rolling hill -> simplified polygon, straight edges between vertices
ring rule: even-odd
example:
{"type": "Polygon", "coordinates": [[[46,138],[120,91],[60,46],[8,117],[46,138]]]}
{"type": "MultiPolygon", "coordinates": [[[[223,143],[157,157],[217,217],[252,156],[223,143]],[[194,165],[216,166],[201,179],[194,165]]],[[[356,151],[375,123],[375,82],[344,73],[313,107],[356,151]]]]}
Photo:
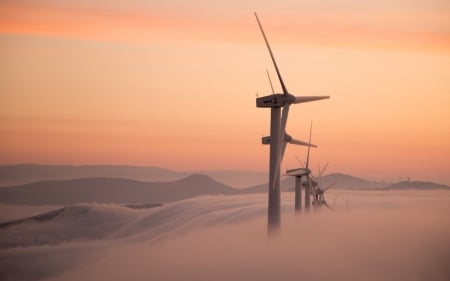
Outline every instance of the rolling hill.
{"type": "Polygon", "coordinates": [[[189,175],[189,173],[178,172],[166,169],[155,167],[123,166],[109,165],[84,165],[80,166],[62,165],[47,165],[25,164],[19,164],[17,165],[10,165],[0,166],[0,186],[7,186],[18,185],[40,181],[46,181],[69,180],[73,179],[101,177],[106,178],[122,178],[133,179],[139,181],[172,181],[180,179],[189,175]]]}
{"type": "MultiPolygon", "coordinates": [[[[326,175],[322,177],[322,183],[325,187],[334,184],[333,188],[338,189],[373,189],[383,187],[378,184],[359,178],[344,174],[338,173],[331,173],[333,174],[326,175]]],[[[268,183],[247,187],[249,188],[240,189],[240,193],[254,193],[267,192],[268,187],[268,183]]],[[[295,186],[294,177],[285,177],[281,182],[281,191],[284,192],[293,191],[295,186]]]]}
{"type": "Polygon", "coordinates": [[[335,184],[333,188],[338,189],[373,189],[377,188],[384,187],[379,184],[356,177],[350,175],[339,173],[334,173],[323,176],[322,180],[323,186],[327,186],[335,184]]]}
{"type": "Polygon", "coordinates": [[[401,182],[395,183],[384,188],[384,189],[391,190],[413,189],[426,190],[435,190],[439,189],[444,190],[450,190],[450,186],[444,185],[431,182],[415,181],[403,181],[401,182]]]}
{"type": "Polygon", "coordinates": [[[176,171],[157,167],[147,166],[106,165],[83,165],[79,166],[65,165],[18,164],[19,165],[8,165],[0,166],[0,187],[19,185],[41,181],[67,180],[98,177],[107,178],[118,178],[129,179],[148,182],[163,181],[167,182],[179,180],[192,174],[203,174],[209,176],[217,181],[221,182],[234,187],[241,188],[261,183],[268,179],[265,172],[226,170],[194,171],[176,171]]]}
{"type": "MultiPolygon", "coordinates": [[[[77,168],[73,166],[63,167],[30,166],[24,165],[19,168],[23,172],[31,168],[28,179],[35,177],[44,177],[48,171],[52,171],[50,177],[60,169],[62,174],[58,177],[72,176],[76,174],[72,169],[76,170],[82,174],[96,175],[92,177],[62,180],[46,180],[0,188],[0,203],[11,204],[44,205],[48,204],[63,205],[94,202],[101,203],[134,204],[142,204],[165,203],[203,195],[208,195],[225,194],[223,195],[263,193],[268,191],[268,183],[255,185],[245,188],[237,189],[217,181],[209,176],[198,174],[191,175],[174,181],[141,181],[133,179],[118,177],[125,174],[143,175],[148,171],[150,176],[160,177],[165,174],[168,178],[177,174],[170,171],[158,168],[143,168],[138,174],[139,168],[131,167],[132,172],[127,172],[127,168],[120,166],[113,166],[109,167],[101,166],[95,168],[91,166],[85,170],[81,166],[77,168]],[[98,175],[110,174],[117,171],[114,177],[103,177],[98,175]]],[[[388,186],[348,175],[336,173],[323,176],[322,182],[325,187],[334,183],[336,189],[384,190],[403,189],[450,189],[448,186],[427,182],[401,182],[388,186]]],[[[294,177],[285,177],[281,183],[281,191],[286,192],[292,191],[294,187],[294,177]]],[[[2,177],[9,170],[4,167],[0,169],[2,177]]],[[[16,174],[10,171],[7,177],[11,180],[16,174]]],[[[233,176],[233,170],[221,175],[233,176]]],[[[260,176],[261,180],[266,180],[266,177],[260,176]]]]}
{"type": "Polygon", "coordinates": [[[162,203],[174,201],[202,195],[233,194],[237,192],[234,188],[218,182],[207,176],[197,174],[172,182],[144,182],[127,179],[113,178],[87,178],[59,181],[41,181],[22,185],[0,188],[0,203],[11,204],[27,204],[31,205],[58,204],[62,205],[91,202],[104,203],[134,204],[153,203],[162,203]]]}

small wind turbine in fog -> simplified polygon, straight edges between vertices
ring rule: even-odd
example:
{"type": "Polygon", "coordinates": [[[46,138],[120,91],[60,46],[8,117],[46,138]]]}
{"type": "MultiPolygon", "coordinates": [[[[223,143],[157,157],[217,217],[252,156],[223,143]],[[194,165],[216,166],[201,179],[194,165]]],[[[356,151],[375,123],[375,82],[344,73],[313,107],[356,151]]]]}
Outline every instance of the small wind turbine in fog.
{"type": "Polygon", "coordinates": [[[327,96],[309,96],[295,97],[289,93],[284,83],[273,54],[259,19],[256,13],[254,13],[258,24],[264,39],[281,85],[283,92],[278,94],[273,93],[267,96],[256,98],[256,107],[267,107],[271,108],[270,148],[269,183],[268,216],[268,225],[269,231],[278,229],[280,225],[280,168],[285,145],[286,134],[285,131],[290,105],[295,104],[330,98],[327,96]],[[281,112],[281,107],[283,107],[283,112],[281,112]]]}
{"type": "MultiPolygon", "coordinates": [[[[303,185],[302,180],[303,177],[306,177],[306,181],[304,185],[305,189],[305,208],[306,212],[309,212],[311,204],[311,196],[314,198],[312,203],[313,207],[318,207],[325,206],[332,209],[328,204],[325,199],[325,192],[329,189],[333,187],[335,183],[326,187],[323,186],[322,181],[322,176],[328,166],[328,162],[323,169],[319,169],[319,173],[317,177],[314,177],[309,167],[310,151],[310,147],[308,147],[307,158],[304,167],[301,160],[297,156],[297,159],[302,166],[302,168],[287,170],[287,176],[295,176],[295,210],[297,213],[301,211],[302,204],[301,203],[302,198],[301,194],[301,189],[303,185]]],[[[311,143],[312,127],[312,121],[311,123],[310,132],[309,143],[311,143]]]]}
{"type": "MultiPolygon", "coordinates": [[[[306,176],[305,191],[305,210],[309,211],[311,203],[310,199],[312,190],[311,170],[309,169],[309,165],[310,147],[317,147],[311,144],[312,128],[312,120],[311,122],[309,140],[308,144],[309,144],[307,153],[307,157],[306,162],[304,167],[290,170],[287,170],[286,173],[289,176],[295,176],[295,211],[300,213],[302,206],[302,195],[301,191],[302,183],[302,178],[306,176]]],[[[297,156],[297,159],[302,166],[302,162],[297,156]]]]}
{"type": "Polygon", "coordinates": [[[334,206],[335,200],[334,201],[333,206],[330,207],[325,199],[325,192],[335,186],[336,182],[329,185],[325,187],[322,183],[322,177],[327,166],[328,166],[328,162],[325,167],[321,170],[319,166],[319,173],[318,177],[314,177],[311,173],[310,175],[312,182],[313,205],[314,207],[318,207],[325,206],[331,210],[334,206]]]}

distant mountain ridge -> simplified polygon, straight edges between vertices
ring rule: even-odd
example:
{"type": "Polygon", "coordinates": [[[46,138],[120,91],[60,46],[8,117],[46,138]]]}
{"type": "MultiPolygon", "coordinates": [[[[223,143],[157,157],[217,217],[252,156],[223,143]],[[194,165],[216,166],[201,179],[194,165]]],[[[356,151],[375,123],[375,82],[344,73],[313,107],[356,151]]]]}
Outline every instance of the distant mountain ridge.
{"type": "Polygon", "coordinates": [[[236,189],[218,182],[207,176],[195,174],[174,182],[144,182],[127,179],[115,178],[87,178],[59,181],[42,181],[16,186],[0,188],[0,203],[11,204],[26,204],[33,205],[56,204],[64,205],[71,204],[92,202],[101,203],[136,204],[149,203],[165,203],[184,199],[202,195],[232,194],[236,193],[236,189]]]}
{"type": "Polygon", "coordinates": [[[266,173],[261,172],[229,170],[193,171],[178,171],[151,166],[108,165],[82,165],[78,166],[66,165],[50,165],[28,164],[19,164],[15,165],[6,165],[0,166],[0,187],[25,184],[45,180],[66,180],[98,177],[131,179],[139,181],[151,182],[160,181],[167,182],[179,180],[194,173],[207,175],[219,181],[231,186],[240,188],[245,187],[266,181],[267,177],[266,173]]]}
{"type": "Polygon", "coordinates": [[[78,166],[66,165],[48,165],[26,164],[19,164],[15,165],[10,165],[0,166],[0,186],[7,186],[23,184],[46,180],[65,180],[96,177],[115,178],[125,178],[143,181],[172,181],[180,179],[189,175],[188,173],[177,172],[163,168],[148,166],[148,167],[116,165],[82,165],[78,166]]]}
{"type": "Polygon", "coordinates": [[[370,189],[380,187],[384,187],[379,184],[356,177],[350,175],[339,173],[332,173],[322,177],[322,182],[325,187],[329,186],[334,184],[333,188],[338,189],[370,189]]]}
{"type": "Polygon", "coordinates": [[[404,181],[396,183],[395,183],[384,188],[384,189],[389,190],[396,190],[409,189],[430,190],[434,190],[438,189],[445,190],[450,190],[450,186],[435,183],[431,182],[415,181],[404,181]]]}
{"type": "MultiPolygon", "coordinates": [[[[384,190],[407,189],[422,189],[426,190],[439,189],[450,189],[450,186],[430,182],[414,181],[408,182],[408,181],[391,184],[387,183],[377,182],[365,180],[360,178],[340,173],[332,173],[322,177],[322,183],[324,187],[333,185],[333,189],[343,189],[366,190],[384,190]]],[[[238,193],[254,193],[267,192],[268,187],[268,183],[267,183],[247,187],[249,188],[240,189],[238,193]]],[[[293,191],[295,184],[294,177],[286,177],[280,181],[281,183],[280,187],[282,192],[293,191]]]]}
{"type": "MultiPolygon", "coordinates": [[[[325,187],[328,186],[333,185],[333,188],[338,189],[372,189],[376,188],[385,187],[385,185],[381,185],[378,183],[371,182],[363,179],[340,173],[331,173],[333,174],[326,175],[322,177],[322,183],[325,187]]],[[[280,187],[282,192],[293,191],[295,184],[294,177],[284,177],[281,181],[280,187]]],[[[241,193],[253,193],[266,192],[268,188],[268,183],[256,185],[240,190],[241,193]]]]}
{"type": "MultiPolygon", "coordinates": [[[[268,192],[268,183],[253,185],[245,188],[237,189],[229,185],[220,182],[206,175],[194,174],[170,181],[143,181],[119,177],[123,174],[118,172],[115,176],[105,177],[96,175],[92,177],[86,177],[63,180],[46,180],[0,188],[0,203],[9,204],[18,204],[41,205],[50,204],[63,205],[94,202],[101,203],[136,204],[153,204],[170,202],[203,195],[213,195],[222,194],[226,195],[241,194],[264,193],[268,192]]],[[[390,185],[369,181],[341,173],[334,173],[322,177],[322,184],[326,187],[333,184],[335,189],[376,190],[423,189],[423,190],[444,189],[450,190],[449,186],[427,182],[402,182],[390,185]]],[[[281,183],[281,192],[291,192],[295,186],[293,177],[284,177],[281,183]]],[[[123,166],[112,166],[111,170],[108,166],[98,166],[99,169],[95,170],[96,166],[88,166],[89,172],[106,170],[109,174],[123,166]]],[[[160,176],[165,173],[171,174],[171,171],[158,168],[143,167],[142,174],[150,170],[160,176]]],[[[42,169],[46,170],[46,166],[20,165],[19,170],[23,171],[27,169],[36,170],[42,169]]],[[[7,170],[12,166],[0,166],[0,173],[2,177],[7,170]]],[[[49,167],[54,172],[60,168],[64,171],[67,167],[49,167]]],[[[222,176],[232,176],[234,171],[227,171],[222,176]]],[[[260,176],[261,181],[268,179],[264,176],[260,176]]],[[[8,178],[13,178],[14,174],[9,174],[8,178]]],[[[84,166],[77,167],[83,171],[84,166]]],[[[75,168],[71,165],[69,169],[75,168]]],[[[131,167],[134,172],[137,170],[131,167]]]]}

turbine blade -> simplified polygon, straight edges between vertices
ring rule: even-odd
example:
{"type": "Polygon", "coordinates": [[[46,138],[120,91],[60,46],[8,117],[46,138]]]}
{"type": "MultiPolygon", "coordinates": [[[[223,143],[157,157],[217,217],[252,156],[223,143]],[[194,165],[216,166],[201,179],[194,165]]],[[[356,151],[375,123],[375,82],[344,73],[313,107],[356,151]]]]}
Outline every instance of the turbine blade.
{"type": "Polygon", "coordinates": [[[312,178],[308,177],[308,188],[311,192],[312,193],[314,194],[312,188],[313,190],[312,186],[311,179],[312,178]]]}
{"type": "Polygon", "coordinates": [[[278,166],[279,164],[280,166],[283,160],[284,154],[286,147],[286,137],[287,135],[285,130],[289,111],[289,104],[286,104],[283,108],[281,119],[281,137],[280,141],[281,145],[281,153],[278,166]]]}
{"type": "Polygon", "coordinates": [[[319,166],[319,175],[318,177],[320,177],[318,178],[322,177],[323,174],[327,168],[329,164],[329,163],[328,161],[322,170],[321,171],[319,166]]]}
{"type": "Polygon", "coordinates": [[[331,207],[334,208],[337,197],[337,194],[334,199],[333,203],[331,207]]]}
{"type": "Polygon", "coordinates": [[[324,187],[324,191],[328,190],[334,187],[337,183],[338,182],[335,182],[333,183],[325,188],[324,187]]]}
{"type": "MultiPolygon", "coordinates": [[[[310,146],[308,146],[307,156],[306,165],[306,169],[309,169],[309,160],[310,150],[310,146]]],[[[312,120],[311,122],[310,129],[309,144],[311,144],[312,127],[312,120]]]]}
{"type": "Polygon", "coordinates": [[[311,174],[313,173],[309,173],[311,179],[317,184],[318,183],[316,178],[311,174]]]}
{"type": "Polygon", "coordinates": [[[291,139],[289,142],[289,143],[297,145],[310,146],[316,148],[317,148],[317,145],[313,144],[310,144],[310,143],[295,139],[291,139]]]}
{"type": "Polygon", "coordinates": [[[257,15],[255,11],[254,13],[259,26],[264,39],[270,54],[272,60],[275,68],[283,90],[283,94],[288,94],[287,88],[286,87],[284,83],[280,73],[277,65],[273,54],[266,36],[264,32],[263,28],[257,15]]]}
{"type": "Polygon", "coordinates": [[[331,97],[327,96],[302,96],[300,97],[295,97],[295,100],[293,102],[294,104],[303,103],[319,100],[325,99],[329,99],[331,97]]]}
{"type": "Polygon", "coordinates": [[[287,141],[283,140],[281,150],[281,159],[280,161],[282,162],[284,155],[286,147],[287,141]]]}
{"type": "Polygon", "coordinates": [[[297,160],[300,164],[301,165],[303,166],[302,168],[304,168],[303,164],[304,165],[300,159],[296,154],[295,156],[297,160]]]}
{"type": "Polygon", "coordinates": [[[319,176],[318,177],[320,185],[320,190],[321,188],[324,192],[323,188],[322,179],[322,175],[323,171],[320,171],[320,166],[319,169],[319,176]]]}
{"type": "Polygon", "coordinates": [[[272,91],[273,94],[275,94],[275,93],[272,82],[270,76],[268,69],[266,69],[266,71],[270,84],[272,91]]]}
{"type": "Polygon", "coordinates": [[[316,191],[311,181],[311,177],[309,180],[309,187],[311,191],[312,195],[313,193],[314,199],[316,196],[316,191]]]}
{"type": "Polygon", "coordinates": [[[281,141],[284,141],[286,133],[285,129],[286,129],[287,120],[289,112],[289,108],[290,106],[289,104],[285,104],[283,108],[281,119],[281,141]]]}

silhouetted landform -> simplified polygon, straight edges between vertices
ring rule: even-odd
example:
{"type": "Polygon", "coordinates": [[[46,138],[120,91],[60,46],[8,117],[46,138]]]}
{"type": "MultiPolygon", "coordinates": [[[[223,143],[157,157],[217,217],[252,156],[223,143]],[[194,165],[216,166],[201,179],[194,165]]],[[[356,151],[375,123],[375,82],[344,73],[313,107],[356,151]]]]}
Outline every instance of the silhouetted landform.
{"type": "Polygon", "coordinates": [[[65,180],[100,177],[107,178],[121,178],[147,182],[164,181],[168,182],[178,180],[193,174],[203,174],[211,177],[218,181],[234,187],[240,188],[262,183],[267,180],[267,174],[263,172],[229,170],[215,171],[176,171],[157,167],[145,166],[88,165],[77,166],[65,165],[47,165],[25,164],[0,166],[0,186],[4,187],[7,186],[18,185],[40,181],[61,180],[65,180]]]}
{"type": "MultiPolygon", "coordinates": [[[[261,193],[269,191],[268,190],[269,185],[270,184],[266,183],[264,184],[260,184],[252,186],[238,190],[238,193],[245,194],[261,193]]],[[[280,187],[281,192],[286,192],[290,191],[294,188],[295,184],[294,180],[295,179],[290,177],[285,179],[281,180],[280,187]]]]}
{"type": "Polygon", "coordinates": [[[0,223],[0,228],[3,228],[14,225],[27,222],[33,222],[33,221],[37,222],[41,222],[45,221],[50,220],[59,214],[64,210],[64,208],[60,208],[55,210],[27,218],[9,221],[8,222],[0,223]]]}
{"type": "Polygon", "coordinates": [[[189,173],[173,171],[156,167],[123,166],[107,165],[84,165],[80,166],[60,165],[46,165],[24,164],[0,166],[0,186],[7,186],[23,184],[41,181],[65,180],[85,178],[103,177],[104,178],[121,178],[132,179],[140,181],[171,181],[178,180],[189,175],[189,173]]]}
{"type": "Polygon", "coordinates": [[[56,245],[64,242],[75,241],[79,241],[91,239],[100,239],[106,237],[129,221],[133,214],[131,208],[127,213],[127,208],[111,205],[82,204],[84,205],[72,205],[50,212],[33,217],[11,222],[3,223],[2,231],[0,234],[0,249],[16,247],[27,247],[41,245],[56,245]]]}
{"type": "MultiPolygon", "coordinates": [[[[406,181],[392,184],[388,183],[370,181],[360,178],[340,173],[332,173],[322,177],[322,184],[325,188],[329,186],[333,185],[333,189],[367,190],[379,190],[402,189],[421,189],[425,190],[440,189],[450,189],[450,187],[446,185],[431,182],[411,181],[406,181]]],[[[250,193],[258,193],[267,192],[268,187],[268,183],[253,186],[239,190],[239,193],[245,194],[250,193]]],[[[281,184],[281,192],[290,192],[294,191],[295,182],[293,177],[282,179],[281,184]]]]}
{"type": "Polygon", "coordinates": [[[154,203],[150,204],[133,204],[123,205],[126,207],[133,209],[139,209],[137,210],[144,209],[148,209],[163,206],[163,204],[159,203],[154,203]]]}
{"type": "MultiPolygon", "coordinates": [[[[242,194],[267,193],[268,184],[260,184],[241,189],[237,189],[217,181],[208,176],[195,174],[179,180],[170,182],[146,182],[120,178],[109,178],[101,177],[74,179],[70,180],[42,181],[14,186],[0,188],[0,203],[9,204],[44,205],[50,204],[65,205],[90,202],[126,204],[130,208],[149,208],[158,206],[162,203],[170,202],[205,195],[216,195],[221,194],[225,195],[242,194]]],[[[385,184],[372,182],[344,174],[335,173],[327,175],[322,178],[322,184],[326,187],[334,183],[334,189],[382,190],[397,189],[450,189],[448,186],[433,183],[419,182],[403,182],[387,186],[385,184]]],[[[292,191],[294,186],[294,177],[289,177],[282,180],[281,185],[281,192],[287,192],[292,191]]]]}
{"type": "Polygon", "coordinates": [[[364,179],[345,174],[339,173],[332,173],[322,177],[322,184],[326,187],[334,184],[333,189],[367,189],[382,188],[386,186],[385,184],[364,180],[364,179]]]}
{"type": "MultiPolygon", "coordinates": [[[[326,187],[332,185],[336,189],[369,189],[382,188],[386,186],[380,183],[371,182],[363,179],[340,173],[331,173],[333,174],[326,175],[322,177],[322,184],[326,187]]],[[[294,191],[295,182],[294,181],[294,177],[289,177],[281,180],[281,192],[290,192],[294,191]]],[[[262,184],[253,186],[240,190],[241,193],[254,193],[267,192],[268,187],[268,183],[262,184]]]]}
{"type": "Polygon", "coordinates": [[[235,188],[244,188],[258,184],[264,183],[268,178],[267,172],[244,171],[234,170],[221,170],[217,171],[194,171],[198,174],[203,174],[211,177],[217,181],[224,183],[235,188]]]}
{"type": "Polygon", "coordinates": [[[435,183],[431,182],[413,181],[403,181],[401,182],[395,183],[384,188],[384,189],[391,190],[414,189],[425,190],[450,190],[450,186],[435,183]]]}
{"type": "Polygon", "coordinates": [[[415,181],[405,181],[394,183],[389,183],[369,181],[359,178],[348,175],[337,173],[333,173],[323,177],[322,182],[325,187],[330,185],[336,183],[332,188],[339,189],[347,189],[370,190],[388,190],[411,189],[420,189],[424,190],[443,189],[450,189],[450,187],[446,185],[431,182],[415,181]]]}
{"type": "Polygon", "coordinates": [[[237,192],[234,188],[218,182],[207,176],[195,174],[174,182],[142,182],[128,179],[110,178],[89,178],[61,181],[43,181],[27,184],[9,187],[0,188],[0,203],[13,204],[27,204],[32,205],[55,204],[60,204],[64,205],[88,202],[128,204],[133,204],[164,203],[202,195],[233,194],[237,192]]]}

